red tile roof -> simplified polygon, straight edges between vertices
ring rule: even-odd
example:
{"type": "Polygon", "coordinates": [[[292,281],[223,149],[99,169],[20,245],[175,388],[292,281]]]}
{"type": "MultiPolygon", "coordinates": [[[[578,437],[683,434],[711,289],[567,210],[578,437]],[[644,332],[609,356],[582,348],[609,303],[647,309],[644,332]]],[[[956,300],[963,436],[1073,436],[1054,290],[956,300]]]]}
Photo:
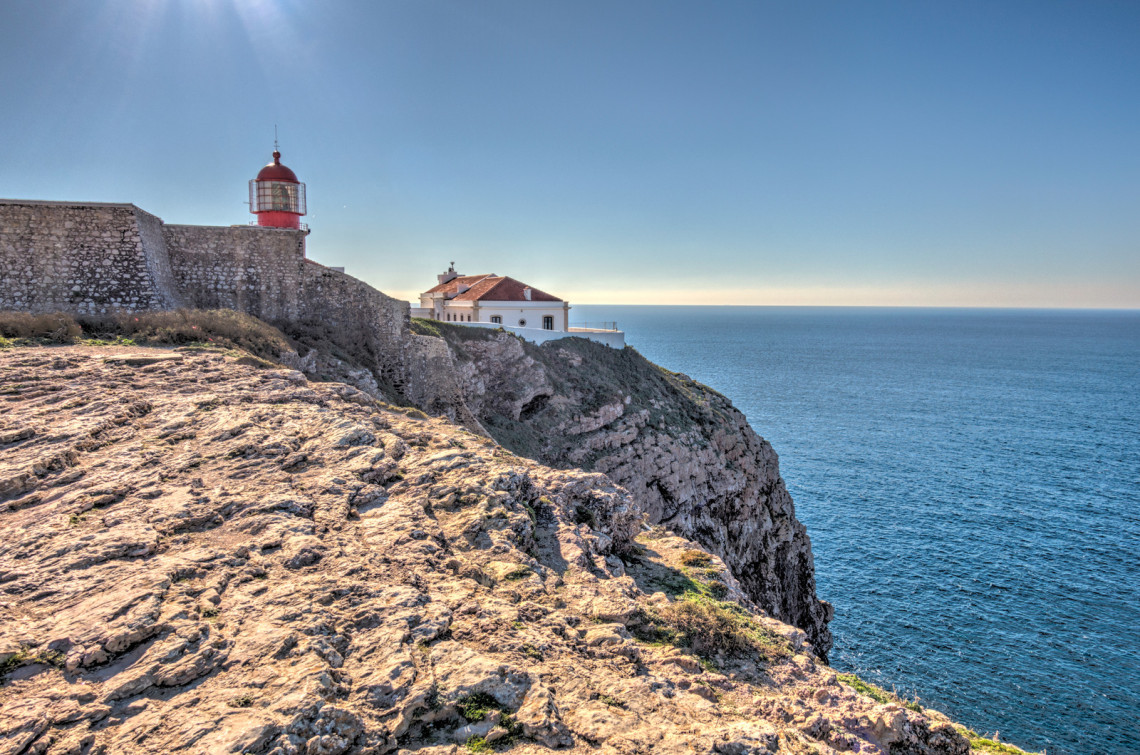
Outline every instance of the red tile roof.
{"type": "Polygon", "coordinates": [[[559,302],[563,300],[512,278],[505,276],[496,276],[492,274],[470,276],[461,276],[430,289],[425,293],[444,293],[448,300],[463,301],[539,301],[559,302]],[[468,286],[466,290],[459,294],[460,285],[468,286]],[[530,289],[529,299],[523,294],[526,288],[530,289]]]}
{"type": "Polygon", "coordinates": [[[484,275],[465,276],[461,276],[454,278],[448,282],[439,284],[424,293],[442,293],[454,295],[458,290],[460,284],[470,287],[482,279],[490,277],[496,277],[492,274],[482,274],[484,275]]]}

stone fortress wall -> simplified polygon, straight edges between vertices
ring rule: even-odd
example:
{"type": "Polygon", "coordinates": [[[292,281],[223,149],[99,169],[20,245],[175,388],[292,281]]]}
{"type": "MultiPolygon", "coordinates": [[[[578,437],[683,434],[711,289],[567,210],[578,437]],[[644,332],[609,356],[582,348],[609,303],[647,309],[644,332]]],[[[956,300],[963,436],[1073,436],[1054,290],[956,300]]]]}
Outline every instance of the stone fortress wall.
{"type": "Polygon", "coordinates": [[[408,304],[392,298],[357,279],[305,259],[305,231],[247,226],[205,226],[171,225],[131,204],[53,202],[0,199],[0,310],[94,314],[179,308],[230,308],[273,322],[316,322],[377,355],[377,372],[398,385],[406,381],[405,369],[393,359],[408,336],[408,304]]]}
{"type": "Polygon", "coordinates": [[[30,311],[65,311],[86,314],[99,314],[119,310],[168,309],[182,305],[163,239],[161,220],[130,204],[44,202],[0,200],[0,309],[30,311]]]}
{"type": "Polygon", "coordinates": [[[305,268],[313,264],[305,260],[305,231],[244,226],[219,227],[211,226],[166,225],[163,229],[166,249],[177,285],[185,297],[187,306],[203,309],[227,308],[245,312],[268,321],[298,319],[305,314],[304,291],[305,268]]]}
{"type": "Polygon", "coordinates": [[[0,199],[0,310],[93,314],[183,308],[226,308],[241,311],[282,327],[295,323],[356,354],[380,382],[417,406],[478,429],[479,424],[466,408],[448,349],[442,340],[410,333],[408,304],[384,294],[360,280],[304,258],[306,231],[248,226],[203,226],[171,225],[131,204],[55,202],[0,199]]]}

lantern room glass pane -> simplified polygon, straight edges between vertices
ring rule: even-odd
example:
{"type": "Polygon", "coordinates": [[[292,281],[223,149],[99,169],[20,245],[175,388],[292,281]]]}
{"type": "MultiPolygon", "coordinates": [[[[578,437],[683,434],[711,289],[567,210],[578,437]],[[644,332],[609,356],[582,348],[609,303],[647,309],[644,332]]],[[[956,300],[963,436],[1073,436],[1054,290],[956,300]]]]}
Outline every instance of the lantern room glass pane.
{"type": "Polygon", "coordinates": [[[251,210],[255,212],[280,211],[301,214],[306,214],[305,189],[304,184],[299,184],[275,181],[253,181],[251,185],[251,210]]]}

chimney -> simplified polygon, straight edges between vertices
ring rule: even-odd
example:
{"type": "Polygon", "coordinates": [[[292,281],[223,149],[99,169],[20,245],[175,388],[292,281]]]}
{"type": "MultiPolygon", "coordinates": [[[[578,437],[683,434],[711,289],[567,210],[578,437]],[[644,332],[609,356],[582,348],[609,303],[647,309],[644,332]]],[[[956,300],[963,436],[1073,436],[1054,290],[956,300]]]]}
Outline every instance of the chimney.
{"type": "Polygon", "coordinates": [[[525,300],[530,301],[532,296],[532,289],[528,286],[523,289],[523,295],[525,300]]]}
{"type": "Polygon", "coordinates": [[[454,262],[451,262],[448,270],[444,273],[437,276],[438,283],[443,284],[455,279],[459,274],[455,271],[454,262]]]}

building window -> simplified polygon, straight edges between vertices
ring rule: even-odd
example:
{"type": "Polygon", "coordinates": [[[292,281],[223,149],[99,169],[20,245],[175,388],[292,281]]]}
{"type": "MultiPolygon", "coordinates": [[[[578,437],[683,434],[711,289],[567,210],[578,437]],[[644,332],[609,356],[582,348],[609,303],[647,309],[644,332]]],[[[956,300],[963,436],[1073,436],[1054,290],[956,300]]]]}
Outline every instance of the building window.
{"type": "Polygon", "coordinates": [[[502,317],[498,315],[492,315],[490,318],[490,322],[494,324],[502,324],[502,317]]]}
{"type": "Polygon", "coordinates": [[[554,320],[553,316],[543,316],[543,329],[548,330],[554,330],[554,320]]]}
{"type": "Polygon", "coordinates": [[[525,328],[527,323],[526,319],[521,317],[518,321],[518,326],[521,327],[525,328]]]}

